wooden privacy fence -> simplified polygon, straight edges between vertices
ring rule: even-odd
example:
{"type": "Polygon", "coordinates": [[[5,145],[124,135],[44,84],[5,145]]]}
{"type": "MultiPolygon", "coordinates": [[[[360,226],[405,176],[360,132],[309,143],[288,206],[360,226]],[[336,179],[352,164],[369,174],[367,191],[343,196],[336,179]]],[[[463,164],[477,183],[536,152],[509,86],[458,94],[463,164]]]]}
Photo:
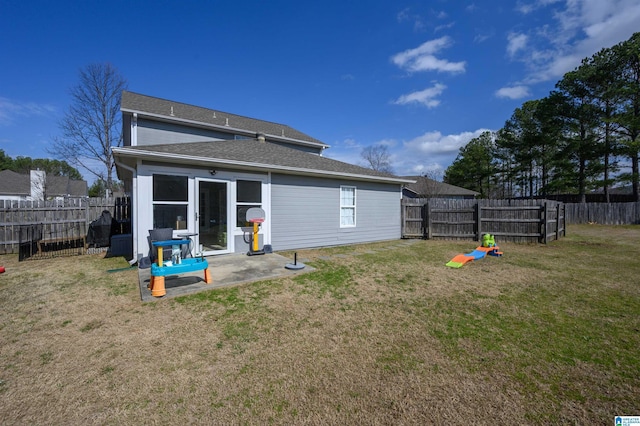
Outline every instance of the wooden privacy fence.
{"type": "Polygon", "coordinates": [[[57,255],[63,255],[76,254],[85,250],[87,245],[86,238],[90,223],[99,217],[104,210],[108,210],[118,223],[120,233],[130,232],[130,203],[129,198],[89,198],[48,201],[14,201],[0,200],[0,254],[19,253],[21,259],[33,256],[46,257],[53,252],[57,255]]]}
{"type": "Polygon", "coordinates": [[[564,236],[566,232],[564,204],[559,202],[544,200],[464,200],[431,198],[433,199],[402,199],[402,238],[449,239],[468,239],[480,241],[482,234],[489,233],[497,236],[500,241],[525,242],[537,242],[546,243],[564,236]]]}
{"type": "Polygon", "coordinates": [[[625,202],[621,203],[565,203],[566,211],[567,223],[572,224],[583,224],[587,223],[609,225],[640,224],[640,202],[625,202]]]}

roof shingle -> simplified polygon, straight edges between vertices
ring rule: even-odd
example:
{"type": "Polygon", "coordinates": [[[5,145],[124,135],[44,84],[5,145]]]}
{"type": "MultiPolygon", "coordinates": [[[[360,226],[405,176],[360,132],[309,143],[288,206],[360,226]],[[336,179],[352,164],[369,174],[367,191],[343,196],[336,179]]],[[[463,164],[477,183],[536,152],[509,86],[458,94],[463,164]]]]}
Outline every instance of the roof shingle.
{"type": "Polygon", "coordinates": [[[262,168],[304,172],[304,171],[325,172],[330,174],[368,177],[400,182],[409,182],[409,180],[381,172],[313,154],[267,142],[261,142],[254,139],[243,139],[241,140],[232,140],[156,145],[119,148],[114,148],[114,154],[119,155],[138,156],[144,153],[155,155],[159,157],[170,155],[167,159],[176,159],[180,157],[185,157],[193,160],[218,161],[255,168],[262,168]]]}

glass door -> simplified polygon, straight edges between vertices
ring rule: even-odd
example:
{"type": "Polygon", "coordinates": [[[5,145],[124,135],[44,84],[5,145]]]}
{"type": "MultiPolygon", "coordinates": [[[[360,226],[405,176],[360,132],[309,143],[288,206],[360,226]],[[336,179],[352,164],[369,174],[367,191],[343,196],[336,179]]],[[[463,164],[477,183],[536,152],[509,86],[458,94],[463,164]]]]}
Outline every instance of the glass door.
{"type": "MultiPolygon", "coordinates": [[[[197,227],[196,232],[198,235],[197,240],[202,249],[203,254],[208,255],[226,253],[230,252],[229,242],[228,221],[228,183],[224,182],[200,179],[197,179],[197,227]]],[[[200,250],[198,246],[196,252],[200,250]]]]}

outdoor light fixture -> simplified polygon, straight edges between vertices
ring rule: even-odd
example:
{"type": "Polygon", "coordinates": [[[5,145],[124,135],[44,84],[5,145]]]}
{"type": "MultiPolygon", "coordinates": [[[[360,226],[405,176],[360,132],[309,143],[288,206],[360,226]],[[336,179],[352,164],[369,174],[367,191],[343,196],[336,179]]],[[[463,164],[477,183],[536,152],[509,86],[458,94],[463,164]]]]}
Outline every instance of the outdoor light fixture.
{"type": "Polygon", "coordinates": [[[210,175],[214,176],[217,172],[215,172],[217,171],[212,169],[210,170],[209,171],[210,175]]]}

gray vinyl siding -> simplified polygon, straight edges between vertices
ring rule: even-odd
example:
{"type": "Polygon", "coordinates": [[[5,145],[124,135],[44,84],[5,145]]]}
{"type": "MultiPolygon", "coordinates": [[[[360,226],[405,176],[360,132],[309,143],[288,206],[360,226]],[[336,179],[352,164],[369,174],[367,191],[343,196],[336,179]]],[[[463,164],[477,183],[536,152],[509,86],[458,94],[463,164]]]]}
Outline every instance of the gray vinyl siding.
{"type": "MultiPolygon", "coordinates": [[[[225,140],[234,139],[236,134],[195,127],[182,126],[176,124],[139,119],[137,127],[138,137],[137,141],[139,146],[165,144],[171,144],[189,142],[203,142],[215,140],[225,140]]],[[[276,144],[301,151],[320,154],[322,149],[316,147],[310,146],[290,144],[277,140],[276,144]]],[[[256,135],[238,135],[239,138],[251,138],[256,135]]],[[[130,141],[130,136],[126,135],[125,141],[130,141]]]]}
{"type": "Polygon", "coordinates": [[[201,142],[219,139],[232,139],[233,135],[223,133],[210,130],[191,127],[181,126],[173,124],[139,119],[137,129],[138,136],[137,141],[139,146],[147,145],[166,144],[171,144],[185,142],[201,142]]]}
{"type": "Polygon", "coordinates": [[[273,175],[271,185],[271,217],[272,245],[274,250],[283,250],[360,243],[396,239],[401,238],[400,195],[401,187],[397,184],[387,184],[285,175],[273,175]],[[340,228],[340,185],[356,186],[356,227],[340,228]]]}
{"type": "Polygon", "coordinates": [[[275,144],[289,148],[295,149],[300,151],[307,152],[315,154],[321,154],[323,149],[312,146],[296,145],[288,144],[284,142],[280,141],[275,141],[267,139],[267,141],[269,141],[275,144]]]}

